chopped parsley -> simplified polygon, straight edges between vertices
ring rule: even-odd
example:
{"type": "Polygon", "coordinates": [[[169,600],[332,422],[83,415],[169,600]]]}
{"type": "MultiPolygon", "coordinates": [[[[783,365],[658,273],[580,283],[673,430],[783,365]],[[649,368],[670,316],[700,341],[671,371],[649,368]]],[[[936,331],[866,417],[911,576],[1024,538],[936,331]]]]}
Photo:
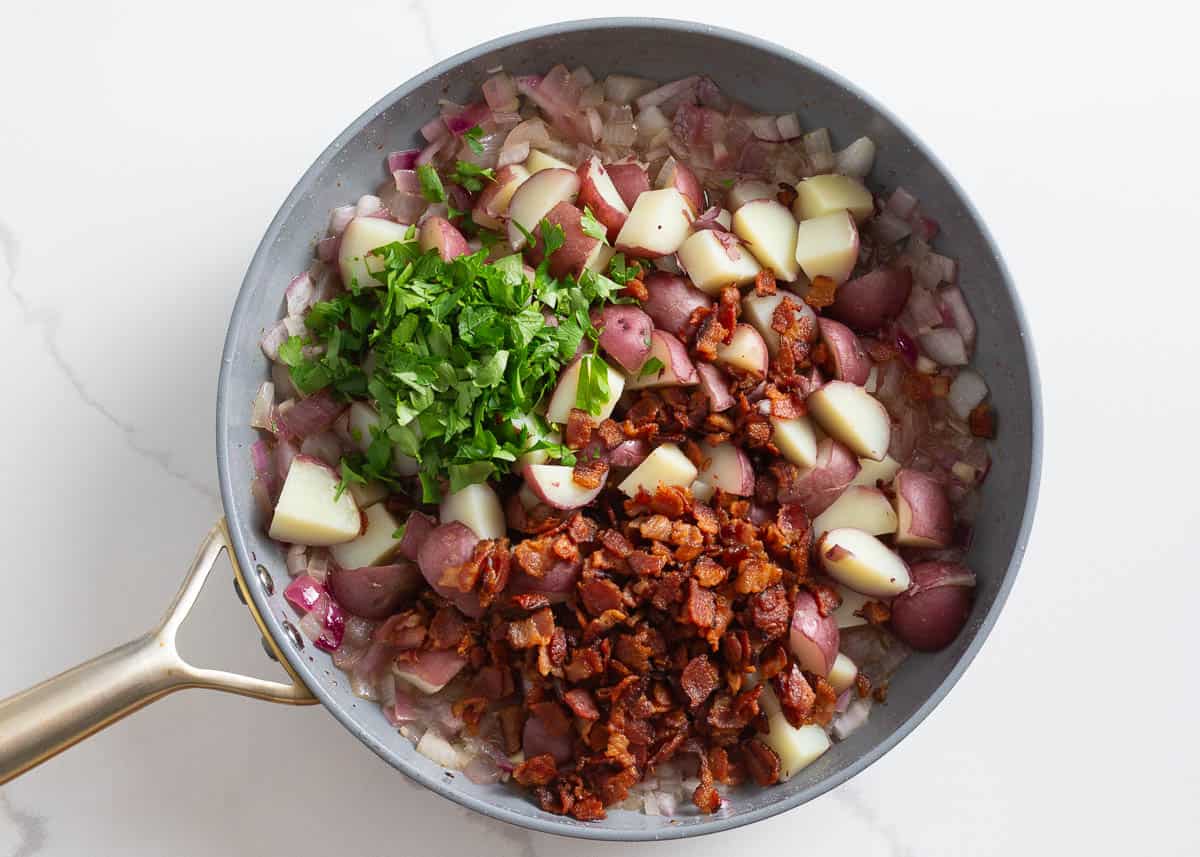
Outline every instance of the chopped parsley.
{"type": "Polygon", "coordinates": [[[650,357],[643,365],[639,371],[639,378],[657,374],[661,372],[664,368],[663,362],[657,357],[650,357]]]}
{"type": "Polygon", "coordinates": [[[423,196],[432,203],[445,202],[446,196],[443,184],[436,170],[430,164],[421,164],[417,170],[423,196]]]}
{"type": "Polygon", "coordinates": [[[607,230],[595,217],[590,208],[585,206],[581,220],[581,226],[583,233],[607,245],[607,230]]]}
{"type": "Polygon", "coordinates": [[[452,491],[505,474],[519,456],[532,449],[547,449],[570,464],[574,456],[523,421],[555,386],[562,371],[587,336],[592,346],[581,362],[580,407],[597,414],[609,395],[608,374],[597,353],[597,333],[588,315],[594,305],[614,299],[621,286],[610,277],[588,271],[575,280],[559,280],[548,273],[549,256],[565,242],[562,228],[543,220],[537,229],[547,252],[531,278],[519,253],[487,263],[487,248],[445,263],[434,249],[422,254],[411,227],[404,239],[371,251],[382,264],[370,287],[357,287],[312,307],[306,318],[307,335],[291,337],[280,348],[280,360],[289,367],[293,382],[305,394],[327,388],[339,398],[369,399],[381,416],[365,452],[346,456],[341,463],[341,489],[376,480],[395,485],[394,456],[400,453],[419,460],[423,502],[437,502],[447,485],[452,491]],[[553,314],[559,325],[548,327],[543,313],[553,314]]]}
{"type": "Polygon", "coordinates": [[[643,272],[639,262],[628,263],[623,253],[617,252],[611,259],[609,265],[609,277],[620,286],[626,285],[630,280],[639,278],[643,272]]]}
{"type": "Polygon", "coordinates": [[[483,131],[481,127],[477,125],[469,129],[463,133],[463,138],[472,151],[477,155],[483,154],[484,148],[481,139],[483,135],[483,131]]]}
{"type": "Polygon", "coordinates": [[[452,182],[461,186],[468,191],[474,193],[482,190],[485,180],[494,181],[494,169],[488,168],[483,168],[469,162],[458,160],[453,171],[448,177],[452,182]]]}

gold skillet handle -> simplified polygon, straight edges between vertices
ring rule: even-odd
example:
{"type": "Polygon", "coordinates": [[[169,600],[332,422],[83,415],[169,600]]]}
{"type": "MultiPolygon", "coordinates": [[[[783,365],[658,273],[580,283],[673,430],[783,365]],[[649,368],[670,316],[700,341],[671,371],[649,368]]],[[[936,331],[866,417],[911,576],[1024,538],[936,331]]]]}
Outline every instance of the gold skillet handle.
{"type": "Polygon", "coordinates": [[[276,702],[299,705],[318,702],[291,669],[256,610],[231,547],[223,518],[209,531],[181,587],[157,629],[0,702],[0,785],[149,703],[176,690],[194,687],[219,690],[276,702]],[[223,671],[195,667],[180,657],[175,638],[223,550],[228,550],[238,588],[277,661],[288,671],[290,685],[223,671]]]}

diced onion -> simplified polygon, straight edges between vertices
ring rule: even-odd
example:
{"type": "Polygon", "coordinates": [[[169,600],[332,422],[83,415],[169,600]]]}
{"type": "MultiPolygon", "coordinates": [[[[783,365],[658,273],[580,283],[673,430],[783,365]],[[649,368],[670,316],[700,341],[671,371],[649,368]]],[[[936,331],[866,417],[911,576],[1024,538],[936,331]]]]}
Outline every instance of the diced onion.
{"type": "Polygon", "coordinates": [[[985,400],[989,392],[986,382],[980,374],[969,368],[961,368],[950,386],[947,398],[951,408],[960,419],[966,420],[974,409],[985,400]]]}
{"type": "Polygon", "coordinates": [[[837,173],[858,178],[864,178],[870,173],[875,158],[876,150],[874,142],[868,137],[864,136],[856,140],[835,155],[835,166],[837,173]]]}

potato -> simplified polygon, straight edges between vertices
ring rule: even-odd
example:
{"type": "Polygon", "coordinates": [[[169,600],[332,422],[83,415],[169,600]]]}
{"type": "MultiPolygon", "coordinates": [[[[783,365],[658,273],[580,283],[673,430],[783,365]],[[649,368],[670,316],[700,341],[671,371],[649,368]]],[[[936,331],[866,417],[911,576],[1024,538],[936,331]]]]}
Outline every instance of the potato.
{"type": "Polygon", "coordinates": [[[511,164],[497,170],[493,181],[487,184],[481,192],[472,212],[472,218],[477,224],[486,228],[499,231],[503,228],[502,218],[507,215],[512,197],[517,189],[531,175],[523,165],[511,164]]]}
{"type": "Polygon", "coordinates": [[[675,253],[687,237],[693,216],[689,204],[676,188],[664,188],[659,190],[647,191],[638,196],[625,223],[621,229],[616,242],[617,249],[635,257],[644,258],[654,258],[675,253]]]}
{"type": "Polygon", "coordinates": [[[343,232],[338,254],[338,262],[342,283],[348,288],[356,284],[360,288],[381,286],[382,282],[370,275],[383,269],[383,258],[371,256],[371,251],[395,242],[405,242],[409,227],[392,221],[374,217],[354,217],[343,232]]]}
{"type": "Polygon", "coordinates": [[[779,782],[786,782],[801,770],[814,762],[830,748],[831,742],[825,730],[818,724],[807,724],[797,729],[788,722],[772,689],[768,685],[759,698],[760,707],[767,718],[768,731],[757,736],[778,755],[781,766],[779,782]]]}
{"type": "Polygon", "coordinates": [[[621,197],[608,173],[598,157],[594,155],[581,164],[577,171],[581,182],[578,200],[579,206],[589,208],[595,217],[607,229],[607,237],[610,242],[615,241],[620,230],[629,214],[629,208],[621,197]]]}
{"type": "Polygon", "coordinates": [[[342,608],[360,617],[375,620],[387,619],[408,598],[415,595],[424,585],[424,579],[417,565],[404,561],[395,564],[358,567],[340,567],[332,570],[330,578],[330,592],[342,608]]]}
{"type": "Polygon", "coordinates": [[[749,497],[754,495],[755,477],[752,465],[746,453],[739,447],[729,441],[715,446],[705,443],[699,444],[705,462],[699,472],[699,479],[712,487],[737,496],[749,497]]]}
{"type": "Polygon", "coordinates": [[[679,261],[697,288],[716,296],[724,288],[731,285],[739,286],[753,281],[762,268],[755,258],[732,233],[706,229],[694,233],[684,241],[678,251],[679,261]]]}
{"type": "Polygon", "coordinates": [[[858,179],[839,174],[821,174],[804,179],[795,186],[797,195],[792,208],[797,219],[806,220],[845,210],[853,216],[856,222],[861,223],[874,213],[874,200],[872,194],[858,179]]]}
{"type": "Polygon", "coordinates": [[[673,156],[669,156],[660,171],[655,183],[656,188],[675,188],[691,206],[693,216],[697,216],[706,209],[705,195],[701,184],[693,171],[685,164],[678,162],[673,156]]]}
{"type": "Polygon", "coordinates": [[[845,381],[829,381],[808,396],[807,403],[811,415],[825,432],[843,443],[859,456],[880,460],[887,454],[891,430],[890,418],[884,406],[863,388],[845,381]]]}
{"type": "Polygon", "coordinates": [[[862,594],[878,598],[895,596],[907,589],[910,582],[909,569],[902,559],[871,534],[852,528],[837,528],[827,532],[818,540],[816,550],[825,572],[842,584],[862,594]]]}
{"type": "Polygon", "coordinates": [[[744,180],[735,184],[727,196],[726,203],[729,210],[735,212],[748,202],[760,199],[766,199],[771,200],[776,199],[777,189],[768,182],[753,180],[744,180]]]}
{"type": "Polygon", "coordinates": [[[351,541],[360,535],[362,521],[359,508],[350,491],[337,496],[337,486],[340,481],[339,474],[320,460],[300,454],[292,460],[273,514],[269,530],[271,538],[287,543],[312,546],[327,546],[351,541]]]}
{"type": "Polygon", "coordinates": [[[727,410],[736,403],[731,390],[729,380],[721,370],[712,364],[701,363],[696,366],[699,383],[709,400],[710,411],[715,413],[727,410]]]}
{"type": "Polygon", "coordinates": [[[661,330],[654,330],[651,334],[651,348],[647,360],[656,359],[662,364],[659,370],[642,375],[640,371],[629,373],[625,382],[626,389],[634,390],[655,387],[680,386],[693,386],[700,380],[695,367],[691,361],[683,344],[673,335],[661,330]]]}
{"type": "Polygon", "coordinates": [[[652,344],[653,320],[643,311],[631,305],[609,305],[602,309],[592,323],[599,331],[599,346],[627,372],[635,372],[641,368],[650,355],[652,344]]]}
{"type": "Polygon", "coordinates": [[[914,566],[911,570],[912,586],[892,601],[890,624],[893,631],[902,641],[918,651],[936,651],[949,645],[963,628],[971,612],[975,577],[967,567],[957,563],[925,562],[914,566]]]}
{"type": "Polygon", "coordinates": [[[858,668],[850,658],[839,652],[828,674],[827,678],[834,690],[840,694],[854,686],[858,673],[858,668]]]}
{"type": "Polygon", "coordinates": [[[432,249],[436,249],[443,260],[449,262],[461,255],[465,255],[470,252],[466,239],[460,231],[444,217],[433,216],[426,219],[419,229],[418,239],[421,250],[427,252],[432,249]]]}
{"type": "Polygon", "coordinates": [[[910,269],[906,267],[901,269],[881,268],[843,283],[836,291],[833,304],[825,310],[827,316],[845,323],[853,329],[862,332],[877,331],[902,312],[911,292],[912,278],[910,269]]]}
{"type": "Polygon", "coordinates": [[[771,270],[780,281],[793,282],[799,278],[800,264],[796,255],[797,223],[789,211],[775,199],[761,199],[748,202],[735,211],[733,217],[733,232],[739,236],[762,265],[771,270]]]}
{"type": "Polygon", "coordinates": [[[819,323],[820,336],[829,351],[834,369],[835,378],[862,386],[866,383],[874,364],[863,348],[856,335],[846,326],[829,318],[820,318],[819,323]]]}
{"type": "Polygon", "coordinates": [[[496,539],[503,538],[508,530],[500,501],[493,488],[486,483],[474,483],[445,496],[441,503],[439,517],[443,524],[455,521],[465,524],[481,539],[496,539]]]}
{"type": "Polygon", "coordinates": [[[801,669],[823,677],[829,675],[837,657],[840,636],[836,621],[832,615],[822,616],[814,596],[806,590],[802,589],[797,592],[790,626],[789,647],[801,669]]]}
{"type": "Polygon", "coordinates": [[[859,458],[860,470],[851,485],[861,485],[867,487],[875,487],[889,484],[900,469],[900,464],[889,456],[885,455],[881,461],[877,461],[867,458],[859,458]]]}
{"type": "Polygon", "coordinates": [[[840,285],[848,279],[858,259],[859,247],[859,237],[853,218],[844,210],[808,220],[802,221],[799,225],[794,246],[795,262],[810,280],[818,276],[828,277],[840,285]]]}
{"type": "Polygon", "coordinates": [[[532,175],[550,169],[561,169],[574,170],[573,166],[540,150],[531,149],[524,165],[527,171],[532,175]]]}
{"type": "Polygon", "coordinates": [[[555,206],[562,202],[573,203],[577,197],[580,186],[579,178],[572,169],[543,169],[519,185],[511,199],[508,211],[509,216],[508,235],[510,246],[515,250],[521,249],[528,243],[523,230],[540,237],[540,223],[555,206]]]}
{"type": "Polygon", "coordinates": [[[767,347],[762,337],[754,327],[748,324],[740,323],[735,326],[733,334],[728,344],[723,343],[718,345],[716,351],[716,362],[726,367],[759,376],[765,376],[769,365],[769,356],[767,347]]]}
{"type": "Polygon", "coordinates": [[[791,478],[781,479],[778,490],[778,498],[781,503],[799,503],[810,517],[818,516],[828,508],[847,488],[858,471],[858,463],[852,452],[842,444],[830,438],[824,438],[817,443],[816,463],[810,468],[801,467],[787,474],[791,478]]]}
{"type": "Polygon", "coordinates": [[[573,479],[573,467],[562,465],[539,464],[530,466],[526,469],[525,478],[526,483],[540,500],[554,508],[565,510],[580,508],[594,501],[604,488],[603,483],[595,488],[585,488],[577,484],[573,479]]]}
{"type": "Polygon", "coordinates": [[[383,504],[377,504],[367,508],[363,513],[365,527],[361,534],[351,541],[335,545],[330,548],[330,553],[339,566],[349,569],[386,564],[399,552],[401,541],[392,537],[400,525],[383,504]]]}
{"type": "MultiPolygon", "coordinates": [[[[544,217],[547,222],[563,230],[563,245],[550,256],[549,272],[553,276],[560,279],[578,275],[592,259],[601,242],[584,232],[582,224],[583,211],[568,202],[563,201],[555,205],[544,217]]],[[[535,233],[535,244],[526,250],[529,261],[535,265],[540,264],[544,257],[545,243],[540,228],[535,233]]]]}
{"type": "MultiPolygon", "coordinates": [[[[542,425],[542,421],[531,415],[527,415],[519,419],[512,421],[514,425],[527,432],[528,445],[532,445],[543,440],[553,443],[561,443],[561,435],[557,430],[549,429],[542,425]]],[[[513,466],[512,471],[515,475],[522,476],[529,465],[549,463],[550,457],[550,451],[545,449],[527,451],[519,456],[513,466]]]]}
{"type": "Polygon", "coordinates": [[[857,614],[868,601],[873,599],[840,584],[836,584],[835,587],[842,599],[841,603],[832,615],[837,623],[840,630],[868,624],[866,620],[857,614]]]}
{"type": "Polygon", "coordinates": [[[815,312],[798,295],[779,289],[775,294],[763,296],[748,294],[742,301],[742,317],[758,331],[767,346],[769,354],[773,356],[777,354],[780,346],[780,334],[772,328],[774,314],[779,305],[786,299],[795,307],[794,311],[801,327],[807,327],[811,332],[812,341],[815,341],[818,331],[818,322],[815,312]]]}
{"type": "Polygon", "coordinates": [[[665,443],[658,447],[619,484],[618,489],[631,498],[636,496],[640,489],[652,494],[659,485],[687,487],[698,477],[697,469],[675,443],[665,443]]]}
{"type": "Polygon", "coordinates": [[[475,592],[464,593],[456,587],[443,586],[440,580],[447,569],[460,567],[470,559],[480,538],[470,527],[459,521],[445,522],[432,530],[422,542],[418,555],[418,565],[428,585],[437,593],[450,600],[466,615],[473,618],[482,615],[483,609],[475,592]]]}
{"type": "Polygon", "coordinates": [[[626,207],[632,208],[638,198],[642,193],[651,190],[651,185],[645,167],[637,163],[620,163],[606,165],[606,170],[626,207]]]}
{"type": "Polygon", "coordinates": [[[815,540],[831,529],[851,527],[876,535],[890,534],[897,531],[897,516],[887,498],[878,489],[851,485],[829,507],[812,521],[812,535],[815,540]]]}
{"type": "Polygon", "coordinates": [[[948,547],[953,540],[954,530],[953,512],[942,484],[927,473],[909,469],[902,469],[896,475],[893,482],[895,494],[895,510],[898,522],[896,533],[896,545],[904,546],[939,549],[948,547]]]}
{"type": "Polygon", "coordinates": [[[771,417],[770,421],[773,429],[772,441],[787,460],[801,467],[811,468],[816,465],[818,440],[812,423],[805,415],[797,418],[789,419],[771,417]]]}
{"type": "Polygon", "coordinates": [[[663,272],[653,272],[645,277],[643,281],[649,296],[642,306],[658,328],[688,340],[697,327],[690,321],[697,308],[711,308],[713,301],[683,277],[663,272]]]}
{"type": "MultiPolygon", "coordinates": [[[[577,359],[567,366],[561,375],[547,406],[546,417],[548,421],[562,425],[567,423],[571,408],[576,407],[581,366],[581,360],[577,359]]],[[[608,400],[601,404],[599,413],[589,415],[599,423],[610,416],[626,384],[626,377],[603,361],[599,361],[600,367],[607,372],[609,395],[608,400]]]]}

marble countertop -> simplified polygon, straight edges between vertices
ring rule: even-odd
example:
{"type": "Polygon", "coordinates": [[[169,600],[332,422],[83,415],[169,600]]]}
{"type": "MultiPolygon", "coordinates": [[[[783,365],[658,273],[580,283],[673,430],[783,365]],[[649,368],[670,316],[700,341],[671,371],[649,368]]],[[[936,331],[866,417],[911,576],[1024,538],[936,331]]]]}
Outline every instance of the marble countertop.
{"type": "MultiPolygon", "coordinates": [[[[1165,3],[1141,3],[1134,15],[1082,6],[1017,2],[985,14],[969,3],[733,4],[699,0],[659,4],[654,12],[735,27],[789,44],[852,79],[895,109],[949,165],[990,223],[1019,284],[1037,341],[1045,386],[1046,444],[1042,499],[1031,545],[1009,604],[978,659],[946,700],[911,737],[858,778],[802,808],[751,827],[694,841],[640,847],[573,843],[492,823],[418,788],[380,762],[319,708],[289,709],[211,693],[177,693],[0,789],[0,854],[21,857],[473,853],[524,855],[637,853],[699,856],[738,852],[877,855],[1200,854],[1194,802],[1200,791],[1191,607],[1200,597],[1196,368],[1200,353],[1192,322],[1200,306],[1192,258],[1200,196],[1192,148],[1200,130],[1199,69],[1188,23],[1165,3]]],[[[259,236],[298,175],[348,121],[390,88],[435,61],[490,37],[553,19],[540,5],[418,0],[183,4],[101,1],[11,5],[0,26],[0,335],[5,347],[1,540],[7,547],[0,698],[140,633],[160,615],[204,531],[219,514],[211,416],[219,351],[236,291],[259,236]]],[[[253,628],[225,585],[210,587],[183,636],[183,649],[198,662],[274,676],[253,628]]],[[[605,11],[636,15],[645,5],[616,0],[605,11]]]]}

